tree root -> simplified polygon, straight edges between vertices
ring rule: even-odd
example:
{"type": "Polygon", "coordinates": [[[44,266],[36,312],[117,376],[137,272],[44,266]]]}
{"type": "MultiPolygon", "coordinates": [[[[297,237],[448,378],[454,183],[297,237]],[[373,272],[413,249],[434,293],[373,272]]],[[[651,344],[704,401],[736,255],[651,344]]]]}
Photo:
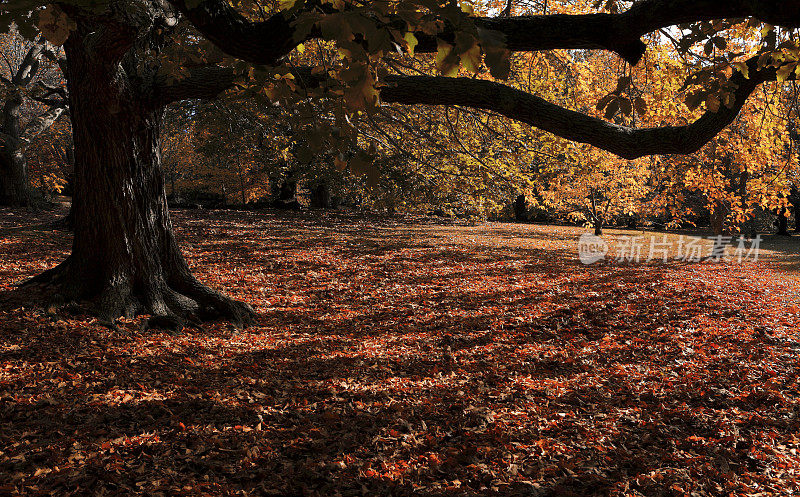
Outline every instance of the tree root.
{"type": "Polygon", "coordinates": [[[93,287],[74,272],[69,258],[57,266],[20,284],[21,287],[40,284],[53,287],[54,294],[46,308],[46,315],[54,317],[59,309],[79,299],[87,300],[93,303],[89,311],[98,318],[98,323],[118,333],[123,333],[116,321],[120,317],[132,318],[137,315],[146,314],[152,316],[142,324],[140,331],[144,332],[153,329],[162,329],[178,334],[186,327],[198,327],[203,321],[220,320],[229,320],[240,330],[254,322],[255,312],[248,304],[234,300],[202,284],[187,271],[178,271],[178,276],[167,279],[157,275],[146,282],[133,283],[129,277],[117,277],[104,285],[100,291],[92,290],[98,286],[95,281],[93,287]]]}
{"type": "Polygon", "coordinates": [[[24,288],[39,284],[44,284],[55,283],[59,278],[64,276],[71,263],[70,257],[68,258],[56,266],[45,271],[35,276],[16,284],[17,288],[24,288]]]}

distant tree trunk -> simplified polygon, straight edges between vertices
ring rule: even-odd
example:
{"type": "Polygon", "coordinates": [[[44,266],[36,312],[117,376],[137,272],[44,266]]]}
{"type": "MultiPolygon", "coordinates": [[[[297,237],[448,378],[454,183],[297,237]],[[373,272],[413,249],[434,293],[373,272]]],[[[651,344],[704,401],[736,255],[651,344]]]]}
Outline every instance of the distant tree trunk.
{"type": "Polygon", "coordinates": [[[713,210],[710,215],[710,222],[714,235],[721,235],[724,230],[724,224],[726,216],[724,211],[725,207],[723,203],[719,201],[715,201],[715,206],[713,210]]]}
{"type": "Polygon", "coordinates": [[[515,200],[514,205],[515,220],[518,222],[523,222],[528,220],[526,198],[524,194],[519,194],[515,200]]]}
{"type": "Polygon", "coordinates": [[[294,177],[294,173],[290,172],[278,182],[276,197],[272,203],[272,207],[280,209],[300,209],[300,205],[297,199],[297,181],[294,177]]]}
{"type": "Polygon", "coordinates": [[[314,186],[311,191],[311,196],[310,200],[312,208],[323,209],[327,209],[331,207],[331,201],[330,190],[326,181],[321,181],[314,186]]]}
{"type": "Polygon", "coordinates": [[[247,201],[246,196],[246,190],[244,174],[242,162],[240,153],[237,150],[237,158],[236,158],[238,177],[239,177],[240,189],[241,200],[242,206],[246,205],[247,201]]]}
{"type": "Polygon", "coordinates": [[[297,183],[294,179],[290,178],[286,178],[282,183],[279,192],[279,200],[286,202],[291,201],[296,199],[297,187],[297,183]]]}
{"type": "MultiPolygon", "coordinates": [[[[739,179],[739,185],[738,192],[740,197],[741,207],[743,211],[747,211],[748,195],[748,190],[749,172],[746,170],[741,172],[739,179]]],[[[753,216],[745,219],[740,228],[741,233],[753,232],[755,228],[755,221],[753,216]],[[751,229],[748,230],[748,224],[751,229]]]]}
{"type": "Polygon", "coordinates": [[[2,136],[0,136],[0,205],[23,207],[30,206],[32,199],[32,193],[30,188],[27,170],[27,164],[21,144],[20,114],[23,101],[22,95],[16,90],[7,100],[3,108],[2,136]]]}
{"type": "Polygon", "coordinates": [[[777,229],[777,236],[790,236],[788,229],[788,219],[787,215],[789,212],[787,208],[782,208],[778,210],[777,229]]]}
{"type": "Polygon", "coordinates": [[[794,232],[800,232],[800,192],[797,187],[793,187],[791,191],[791,195],[789,196],[789,200],[792,205],[794,213],[795,225],[794,232]]]}
{"type": "Polygon", "coordinates": [[[598,211],[597,200],[598,202],[597,194],[594,188],[590,188],[590,192],[591,206],[590,219],[594,228],[594,232],[596,236],[601,236],[603,233],[603,224],[604,217],[598,211]]]}
{"type": "MultiPolygon", "coordinates": [[[[9,59],[9,78],[4,77],[4,86],[11,89],[4,95],[6,99],[3,105],[0,126],[0,205],[29,206],[35,199],[29,182],[25,150],[33,138],[51,126],[64,111],[64,99],[51,98],[48,104],[49,108],[45,112],[31,120],[23,126],[21,120],[22,108],[25,94],[33,91],[32,85],[40,69],[40,60],[46,50],[46,44],[41,40],[31,44],[17,66],[13,68],[9,59]]],[[[52,94],[59,94],[57,90],[52,94]]]]}
{"type": "MultiPolygon", "coordinates": [[[[63,263],[31,281],[55,284],[61,293],[55,300],[96,298],[98,317],[112,323],[119,315],[131,316],[143,312],[179,325],[188,319],[222,316],[241,322],[248,321],[253,311],[246,304],[238,303],[203,285],[193,276],[177,245],[169,215],[162,171],[159,138],[163,106],[153,103],[138,86],[138,79],[129,77],[122,64],[109,58],[117,46],[100,44],[93,39],[97,28],[93,23],[80,22],[65,44],[75,157],[75,193],[72,207],[75,231],[71,254],[63,263]]],[[[126,29],[109,23],[101,29],[126,29]]],[[[126,32],[115,33],[113,40],[124,39],[126,32]]]]}

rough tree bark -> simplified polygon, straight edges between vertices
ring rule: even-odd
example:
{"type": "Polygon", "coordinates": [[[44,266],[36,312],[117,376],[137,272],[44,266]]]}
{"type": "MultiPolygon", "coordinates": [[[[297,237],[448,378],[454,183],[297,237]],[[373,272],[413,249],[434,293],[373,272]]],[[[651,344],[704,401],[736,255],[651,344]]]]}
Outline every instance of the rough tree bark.
{"type": "Polygon", "coordinates": [[[159,133],[165,104],[181,96],[175,88],[159,90],[136,68],[135,53],[128,53],[136,33],[122,23],[92,21],[76,15],[77,25],[64,46],[67,56],[67,72],[75,154],[74,237],[71,255],[61,264],[33,279],[31,283],[47,283],[57,286],[57,302],[88,298],[96,300],[98,317],[113,328],[116,317],[149,313],[160,326],[179,328],[187,321],[218,317],[225,317],[243,325],[253,318],[253,310],[246,304],[237,302],[200,283],[192,274],[176,242],[168,210],[160,154],[159,133]]]}
{"type": "Polygon", "coordinates": [[[714,235],[721,235],[724,233],[725,225],[725,221],[727,217],[727,207],[721,200],[715,200],[713,210],[710,214],[710,225],[714,235]]]}
{"type": "Polygon", "coordinates": [[[28,206],[31,202],[31,194],[29,186],[27,171],[27,165],[20,141],[20,117],[23,100],[21,94],[17,91],[7,99],[3,108],[3,114],[2,135],[0,135],[0,205],[19,206],[28,206]]]}

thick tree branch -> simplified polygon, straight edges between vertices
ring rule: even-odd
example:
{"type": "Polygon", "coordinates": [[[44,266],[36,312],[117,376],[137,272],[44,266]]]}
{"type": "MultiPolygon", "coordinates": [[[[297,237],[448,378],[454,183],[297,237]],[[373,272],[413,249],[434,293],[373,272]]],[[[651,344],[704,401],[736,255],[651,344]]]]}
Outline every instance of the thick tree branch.
{"type": "Polygon", "coordinates": [[[185,0],[169,0],[169,2],[190,20],[195,27],[210,41],[230,55],[259,64],[274,65],[300,42],[294,39],[295,31],[291,24],[293,19],[287,19],[282,12],[260,22],[252,22],[240,14],[226,2],[219,0],[207,0],[200,3],[197,7],[189,8],[185,0]]]}
{"type": "Polygon", "coordinates": [[[235,84],[237,77],[232,68],[212,66],[190,68],[187,75],[169,84],[165,83],[156,84],[151,101],[155,107],[165,106],[178,101],[190,99],[212,99],[230,88],[235,84]]]}
{"type": "Polygon", "coordinates": [[[62,105],[60,106],[54,106],[32,120],[25,128],[20,137],[20,142],[24,148],[37,136],[52,126],[57,121],[60,116],[66,112],[66,105],[62,105]]]}
{"type": "Polygon", "coordinates": [[[757,70],[756,58],[748,61],[750,79],[745,79],[739,72],[733,76],[732,82],[738,85],[733,106],[729,108],[722,106],[716,113],[708,111],[696,121],[688,125],[637,129],[613,124],[594,117],[560,107],[536,96],[497,82],[475,79],[420,76],[390,76],[385,79],[389,86],[382,89],[380,95],[384,102],[405,104],[448,105],[458,105],[489,110],[573,141],[590,144],[628,159],[649,155],[676,154],[689,154],[698,150],[731,123],[751,94],[761,82],[776,80],[776,70],[772,68],[757,70]]]}
{"type": "MultiPolygon", "coordinates": [[[[684,23],[715,19],[753,17],[772,24],[788,27],[800,27],[800,0],[643,0],[625,12],[618,14],[553,15],[522,17],[474,18],[478,27],[499,31],[505,35],[506,45],[511,51],[533,51],[551,49],[604,49],[614,51],[632,64],[637,64],[646,49],[639,37],[662,28],[684,23]]],[[[196,7],[188,8],[185,0],[168,0],[189,19],[204,36],[230,55],[259,64],[273,65],[303,40],[296,40],[292,20],[279,13],[262,22],[253,22],[244,17],[222,0],[206,0],[196,7]]],[[[436,38],[418,32],[418,52],[436,51],[436,38]]],[[[445,40],[454,37],[452,31],[446,31],[440,35],[445,40]]],[[[310,36],[319,36],[312,32],[310,36]]]]}
{"type": "MultiPolygon", "coordinates": [[[[759,70],[754,59],[748,62],[751,80],[736,72],[732,82],[738,85],[733,106],[720,108],[717,113],[707,112],[691,125],[638,129],[617,125],[554,105],[538,97],[499,83],[477,79],[418,76],[392,76],[386,79],[390,85],[381,89],[382,101],[406,104],[458,105],[489,110],[553,133],[569,140],[591,144],[626,158],[657,154],[687,154],[698,150],[733,120],[755,88],[762,82],[776,79],[775,68],[759,70]]],[[[561,48],[601,48],[615,51],[632,63],[638,62],[645,48],[639,39],[643,34],[677,24],[715,19],[753,17],[772,24],[793,27],[800,26],[800,0],[771,1],[766,0],[642,0],[625,12],[618,14],[558,15],[507,18],[475,19],[478,26],[503,32],[508,49],[526,51],[561,48]]],[[[187,16],[200,31],[225,52],[253,63],[274,64],[297,44],[290,20],[279,14],[263,22],[251,22],[221,0],[206,0],[190,10],[184,0],[167,0],[187,16]]],[[[435,37],[421,37],[417,51],[435,49],[435,37]]]]}
{"type": "Polygon", "coordinates": [[[12,81],[15,86],[27,86],[33,79],[36,75],[40,66],[40,60],[42,55],[46,48],[46,44],[43,40],[40,44],[38,42],[31,46],[22,61],[19,67],[13,76],[12,81]]]}

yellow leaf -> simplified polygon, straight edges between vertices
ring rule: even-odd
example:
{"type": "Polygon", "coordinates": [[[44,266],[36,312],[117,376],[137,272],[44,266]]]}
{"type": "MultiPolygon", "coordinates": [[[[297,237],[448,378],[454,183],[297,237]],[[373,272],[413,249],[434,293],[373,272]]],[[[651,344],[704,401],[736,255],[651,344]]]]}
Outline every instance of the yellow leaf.
{"type": "Polygon", "coordinates": [[[749,69],[746,63],[742,62],[733,62],[732,65],[741,72],[746,79],[749,79],[749,69]]]}
{"type": "Polygon", "coordinates": [[[786,64],[777,69],[777,81],[780,83],[786,81],[797,66],[796,62],[792,63],[786,64]]]}
{"type": "Polygon", "coordinates": [[[461,59],[462,63],[467,70],[473,73],[478,73],[480,68],[481,62],[481,52],[480,48],[476,42],[472,47],[465,52],[461,54],[461,59]]]}
{"type": "Polygon", "coordinates": [[[453,46],[441,40],[437,40],[437,53],[435,59],[436,68],[446,77],[451,77],[456,75],[458,71],[458,58],[453,51],[453,46]]]}

